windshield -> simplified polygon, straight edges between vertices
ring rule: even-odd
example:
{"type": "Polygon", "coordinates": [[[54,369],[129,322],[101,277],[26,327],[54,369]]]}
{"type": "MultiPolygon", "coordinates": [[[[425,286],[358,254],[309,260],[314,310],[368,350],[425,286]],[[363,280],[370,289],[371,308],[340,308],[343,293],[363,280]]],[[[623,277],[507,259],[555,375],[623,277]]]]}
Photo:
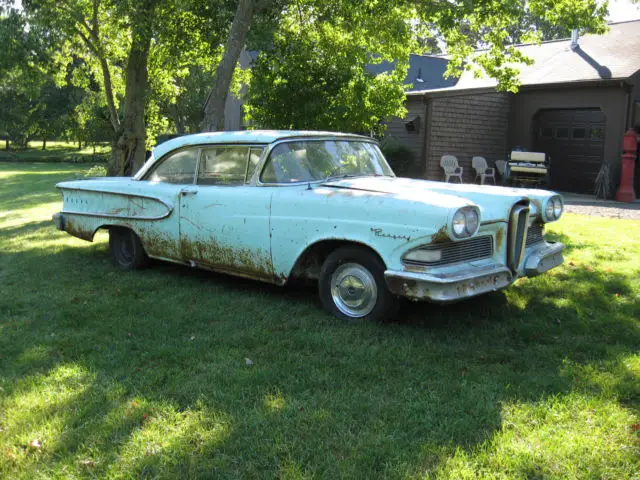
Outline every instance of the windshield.
{"type": "Polygon", "coordinates": [[[395,176],[375,143],[359,141],[335,140],[306,140],[281,143],[273,148],[260,178],[263,183],[289,183],[319,181],[331,178],[339,178],[357,176],[395,176]]]}

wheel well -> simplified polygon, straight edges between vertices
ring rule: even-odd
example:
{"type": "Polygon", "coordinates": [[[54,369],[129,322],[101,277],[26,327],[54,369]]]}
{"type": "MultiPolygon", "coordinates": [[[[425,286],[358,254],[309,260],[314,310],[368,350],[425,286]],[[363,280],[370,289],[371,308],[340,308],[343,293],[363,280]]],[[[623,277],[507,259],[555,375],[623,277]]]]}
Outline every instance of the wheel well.
{"type": "Polygon", "coordinates": [[[384,262],[378,253],[370,247],[360,242],[345,240],[324,240],[315,243],[306,248],[298,258],[290,274],[289,279],[296,280],[318,280],[322,264],[329,255],[338,248],[347,246],[358,247],[368,251],[379,259],[384,264],[384,262]]]}
{"type": "MultiPolygon", "coordinates": [[[[113,229],[128,230],[134,233],[139,238],[141,237],[140,236],[136,230],[130,226],[128,225],[106,224],[104,224],[100,226],[94,231],[96,232],[99,230],[105,230],[110,233],[111,230],[113,229]]],[[[142,244],[143,249],[146,253],[146,247],[145,249],[144,244],[142,244]]]]}

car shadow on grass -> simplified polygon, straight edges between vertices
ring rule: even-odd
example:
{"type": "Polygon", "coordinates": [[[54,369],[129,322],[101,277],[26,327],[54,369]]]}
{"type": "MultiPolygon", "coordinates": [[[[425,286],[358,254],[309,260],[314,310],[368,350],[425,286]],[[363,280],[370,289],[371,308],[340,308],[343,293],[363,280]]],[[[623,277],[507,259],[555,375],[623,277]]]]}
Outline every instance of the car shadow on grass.
{"type": "MultiPolygon", "coordinates": [[[[111,267],[104,241],[84,248],[59,248],[53,254],[38,248],[4,257],[1,270],[9,295],[0,300],[2,361],[2,441],[8,450],[5,470],[20,469],[25,475],[69,471],[78,476],[191,477],[225,476],[250,477],[313,474],[324,477],[400,477],[435,469],[459,447],[469,452],[502,430],[505,405],[543,402],[555,396],[581,393],[597,395],[610,388],[623,404],[636,405],[639,391],[632,382],[604,383],[585,374],[596,365],[621,369],[627,357],[636,352],[640,339],[637,328],[638,308],[629,276],[567,265],[553,275],[521,280],[509,289],[451,305],[408,304],[394,321],[386,324],[344,324],[322,313],[315,291],[306,287],[284,288],[164,263],[141,272],[121,272],[111,267]],[[34,449],[24,443],[33,436],[41,437],[42,448],[34,449]]],[[[11,233],[23,235],[45,225],[35,222],[11,233]]],[[[532,468],[523,464],[522,475],[532,468]]]]}

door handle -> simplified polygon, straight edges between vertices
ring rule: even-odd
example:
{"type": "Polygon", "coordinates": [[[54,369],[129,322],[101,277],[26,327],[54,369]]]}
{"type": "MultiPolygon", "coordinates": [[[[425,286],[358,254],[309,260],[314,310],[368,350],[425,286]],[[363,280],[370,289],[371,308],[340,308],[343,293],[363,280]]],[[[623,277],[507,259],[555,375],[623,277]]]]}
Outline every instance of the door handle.
{"type": "Polygon", "coordinates": [[[186,190],[181,190],[180,193],[183,196],[192,195],[196,195],[198,192],[198,190],[192,190],[184,189],[186,190]]]}

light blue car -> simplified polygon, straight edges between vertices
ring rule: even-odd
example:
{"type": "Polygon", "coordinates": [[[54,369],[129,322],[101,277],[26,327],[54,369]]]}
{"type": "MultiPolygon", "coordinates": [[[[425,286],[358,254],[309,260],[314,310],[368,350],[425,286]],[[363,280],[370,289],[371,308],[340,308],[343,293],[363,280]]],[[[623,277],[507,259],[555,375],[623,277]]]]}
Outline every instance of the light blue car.
{"type": "Polygon", "coordinates": [[[97,229],[107,228],[113,262],[122,269],[135,269],[147,265],[149,257],[283,285],[299,278],[316,281],[325,310],[342,319],[384,320],[394,314],[400,297],[443,303],[455,301],[507,287],[520,276],[535,276],[563,263],[563,244],[544,241],[544,224],[559,219],[563,209],[562,197],[550,191],[474,185],[459,185],[395,177],[374,140],[363,136],[326,132],[280,131],[215,132],[184,136],[158,145],[149,160],[133,178],[103,178],[59,183],[64,199],[62,211],[54,216],[56,227],[91,242],[97,229]]]}

